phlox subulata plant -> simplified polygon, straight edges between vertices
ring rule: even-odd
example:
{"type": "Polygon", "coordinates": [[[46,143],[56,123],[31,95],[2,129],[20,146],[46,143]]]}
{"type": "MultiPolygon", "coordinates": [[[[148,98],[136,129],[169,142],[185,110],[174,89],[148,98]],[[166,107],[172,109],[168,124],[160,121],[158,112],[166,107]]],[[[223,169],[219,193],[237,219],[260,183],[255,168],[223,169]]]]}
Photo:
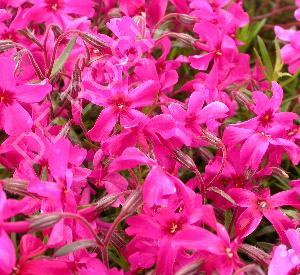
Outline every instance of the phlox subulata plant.
{"type": "Polygon", "coordinates": [[[133,274],[181,275],[200,274],[244,274],[295,275],[300,273],[300,171],[298,166],[300,159],[299,134],[300,10],[300,1],[158,0],[99,0],[0,0],[0,274],[46,274],[108,274],[112,275],[133,274]]]}

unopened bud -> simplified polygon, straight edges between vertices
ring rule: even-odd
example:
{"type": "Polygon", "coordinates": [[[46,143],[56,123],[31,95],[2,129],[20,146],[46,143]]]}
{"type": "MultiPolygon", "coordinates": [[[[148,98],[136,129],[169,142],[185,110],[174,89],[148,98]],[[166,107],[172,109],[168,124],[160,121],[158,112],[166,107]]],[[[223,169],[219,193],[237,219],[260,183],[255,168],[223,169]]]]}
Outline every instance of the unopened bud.
{"type": "Polygon", "coordinates": [[[18,31],[27,38],[36,44],[41,48],[43,48],[42,44],[39,41],[29,29],[25,29],[18,31]]]}
{"type": "Polygon", "coordinates": [[[112,235],[111,241],[116,248],[121,249],[125,249],[126,245],[126,244],[125,240],[117,233],[115,231],[112,235]]]}
{"type": "Polygon", "coordinates": [[[282,168],[278,167],[271,167],[273,174],[274,175],[276,175],[282,178],[284,178],[288,179],[289,177],[289,176],[286,171],[285,172],[282,168]]]}
{"type": "Polygon", "coordinates": [[[270,255],[265,252],[262,250],[254,246],[247,244],[241,244],[239,247],[239,251],[245,254],[251,258],[258,263],[262,264],[260,265],[268,266],[268,265],[270,261],[270,255]]]}
{"type": "Polygon", "coordinates": [[[218,146],[223,143],[221,141],[221,140],[212,133],[206,130],[207,129],[202,129],[202,133],[203,133],[205,138],[211,143],[214,145],[218,146]]]}
{"type": "Polygon", "coordinates": [[[163,36],[171,37],[176,39],[183,43],[185,46],[194,48],[194,44],[196,41],[197,40],[190,35],[185,33],[178,33],[170,32],[163,36]]]}
{"type": "Polygon", "coordinates": [[[0,41],[0,53],[2,53],[8,51],[8,50],[13,48],[15,47],[13,43],[11,42],[13,41],[7,40],[2,40],[4,41],[0,41]]]}
{"type": "Polygon", "coordinates": [[[195,164],[193,160],[187,155],[182,152],[183,151],[178,150],[174,150],[174,153],[176,157],[176,160],[180,163],[185,167],[188,169],[192,170],[197,169],[195,164]]]}
{"type": "Polygon", "coordinates": [[[6,44],[4,45],[9,44],[13,44],[13,41],[8,39],[4,40],[0,40],[0,46],[6,44]]]}
{"type": "Polygon", "coordinates": [[[143,203],[142,196],[142,192],[140,187],[133,192],[131,194],[127,199],[125,203],[122,208],[121,212],[124,214],[131,214],[135,212],[142,204],[143,203]]]}
{"type": "Polygon", "coordinates": [[[137,25],[139,29],[138,33],[141,33],[142,38],[144,38],[146,33],[146,22],[145,17],[138,15],[140,16],[135,16],[133,19],[136,24],[137,25]]]}
{"type": "Polygon", "coordinates": [[[199,269],[202,264],[202,261],[199,260],[199,261],[191,263],[188,264],[183,267],[174,274],[176,275],[190,275],[199,274],[199,269]]]}
{"type": "Polygon", "coordinates": [[[193,16],[191,16],[187,14],[179,14],[177,17],[178,21],[184,24],[193,24],[197,22],[197,18],[193,16]]]}
{"type": "Polygon", "coordinates": [[[74,70],[72,73],[71,90],[71,94],[73,98],[77,98],[78,93],[81,89],[81,71],[77,63],[74,70]]]}
{"type": "Polygon", "coordinates": [[[198,147],[199,154],[200,152],[200,157],[205,161],[207,162],[213,159],[214,157],[214,156],[207,148],[201,147],[199,149],[198,147]]]}
{"type": "Polygon", "coordinates": [[[27,191],[28,183],[25,181],[14,179],[6,179],[2,180],[4,190],[10,193],[22,196],[34,196],[31,194],[27,191]]]}
{"type": "Polygon", "coordinates": [[[98,212],[102,212],[106,210],[110,207],[116,202],[118,198],[118,194],[109,194],[111,195],[107,195],[102,198],[95,204],[95,208],[98,212]]]}
{"type": "Polygon", "coordinates": [[[56,38],[63,34],[63,30],[57,25],[53,25],[52,28],[52,32],[53,30],[54,35],[56,38]]]}
{"type": "Polygon", "coordinates": [[[62,215],[58,213],[54,213],[56,214],[44,214],[33,217],[28,220],[30,223],[30,229],[33,231],[39,231],[45,229],[54,225],[58,222],[59,222],[62,217],[62,215]]]}
{"type": "Polygon", "coordinates": [[[109,10],[108,14],[108,18],[118,18],[122,17],[122,14],[119,8],[113,8],[109,10]]]}
{"type": "Polygon", "coordinates": [[[232,91],[232,95],[235,100],[242,105],[248,110],[252,109],[251,108],[252,103],[250,99],[243,93],[239,91],[232,91]]]}
{"type": "Polygon", "coordinates": [[[83,40],[89,44],[94,47],[102,50],[105,49],[109,49],[109,47],[106,43],[102,41],[96,36],[89,33],[82,33],[81,36],[83,40]]]}

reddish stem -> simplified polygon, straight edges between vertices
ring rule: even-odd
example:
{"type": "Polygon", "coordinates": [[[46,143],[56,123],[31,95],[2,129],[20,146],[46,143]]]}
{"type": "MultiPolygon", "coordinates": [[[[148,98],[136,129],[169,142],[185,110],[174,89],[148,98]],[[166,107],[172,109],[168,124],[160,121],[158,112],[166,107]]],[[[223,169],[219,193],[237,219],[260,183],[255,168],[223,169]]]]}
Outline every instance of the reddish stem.
{"type": "Polygon", "coordinates": [[[30,229],[30,222],[26,221],[19,221],[15,222],[3,222],[1,225],[4,230],[9,233],[13,232],[16,233],[24,233],[29,231],[30,229]]]}

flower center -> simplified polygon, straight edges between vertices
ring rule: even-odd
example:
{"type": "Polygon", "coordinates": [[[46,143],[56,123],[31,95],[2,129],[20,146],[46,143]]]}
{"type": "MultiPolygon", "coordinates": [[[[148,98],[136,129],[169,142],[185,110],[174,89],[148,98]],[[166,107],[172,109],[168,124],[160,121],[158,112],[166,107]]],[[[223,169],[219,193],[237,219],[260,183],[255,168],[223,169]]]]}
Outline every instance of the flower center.
{"type": "Polygon", "coordinates": [[[178,228],[178,224],[173,222],[171,225],[170,229],[170,233],[173,234],[175,234],[177,232],[178,228]]]}
{"type": "Polygon", "coordinates": [[[187,115],[185,119],[185,125],[191,127],[195,121],[196,120],[196,116],[192,114],[188,115],[187,115]]]}
{"type": "Polygon", "coordinates": [[[261,210],[267,207],[267,202],[265,201],[260,201],[258,204],[258,205],[261,210]]]}
{"type": "Polygon", "coordinates": [[[176,220],[175,219],[170,221],[166,224],[165,229],[166,234],[173,235],[174,235],[179,231],[183,228],[182,227],[183,223],[184,223],[182,219],[176,220]]]}
{"type": "Polygon", "coordinates": [[[233,254],[231,249],[230,248],[226,248],[225,251],[229,259],[230,257],[230,259],[233,258],[233,254]]]}
{"type": "Polygon", "coordinates": [[[299,264],[295,266],[288,272],[288,275],[296,275],[300,274],[300,264],[299,264]]]}
{"type": "Polygon", "coordinates": [[[137,54],[137,50],[133,47],[130,48],[125,51],[125,53],[127,56],[131,54],[133,55],[137,54]]]}
{"type": "Polygon", "coordinates": [[[4,31],[0,36],[2,39],[6,39],[14,41],[16,40],[17,33],[15,31],[11,30],[12,31],[4,31]]]}
{"type": "Polygon", "coordinates": [[[11,105],[12,104],[14,99],[14,95],[13,93],[9,91],[3,90],[0,89],[0,104],[9,105],[11,105]]]}
{"type": "Polygon", "coordinates": [[[295,127],[295,128],[288,131],[287,134],[289,137],[293,136],[297,134],[300,128],[300,127],[295,127]]]}
{"type": "Polygon", "coordinates": [[[113,99],[111,103],[111,104],[115,106],[115,111],[121,113],[121,112],[125,112],[129,106],[130,105],[130,101],[124,96],[123,95],[119,95],[113,99]]]}
{"type": "Polygon", "coordinates": [[[55,12],[62,7],[60,6],[62,5],[60,5],[58,0],[46,0],[47,5],[50,10],[55,12]]]}
{"type": "Polygon", "coordinates": [[[274,115],[273,116],[273,111],[270,109],[268,110],[263,114],[259,117],[259,121],[262,126],[265,127],[270,125],[273,121],[274,115]]]}

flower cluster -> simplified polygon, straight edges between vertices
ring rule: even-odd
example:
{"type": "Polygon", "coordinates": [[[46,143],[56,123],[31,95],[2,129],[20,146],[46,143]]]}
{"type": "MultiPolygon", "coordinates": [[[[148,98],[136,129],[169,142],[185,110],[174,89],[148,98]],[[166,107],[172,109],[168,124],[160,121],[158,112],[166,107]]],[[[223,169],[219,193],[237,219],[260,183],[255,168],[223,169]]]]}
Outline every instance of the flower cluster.
{"type": "MultiPolygon", "coordinates": [[[[300,68],[300,31],[275,26],[276,44],[268,45],[257,35],[267,21],[252,15],[249,7],[240,1],[220,0],[102,0],[0,0],[0,263],[0,274],[108,274],[112,275],[133,274],[181,275],[186,274],[300,274],[300,188],[298,164],[300,160],[299,102],[297,94],[300,68]],[[287,63],[288,73],[283,71],[287,63]]],[[[295,18],[300,19],[300,1],[293,6],[295,18]]]]}

